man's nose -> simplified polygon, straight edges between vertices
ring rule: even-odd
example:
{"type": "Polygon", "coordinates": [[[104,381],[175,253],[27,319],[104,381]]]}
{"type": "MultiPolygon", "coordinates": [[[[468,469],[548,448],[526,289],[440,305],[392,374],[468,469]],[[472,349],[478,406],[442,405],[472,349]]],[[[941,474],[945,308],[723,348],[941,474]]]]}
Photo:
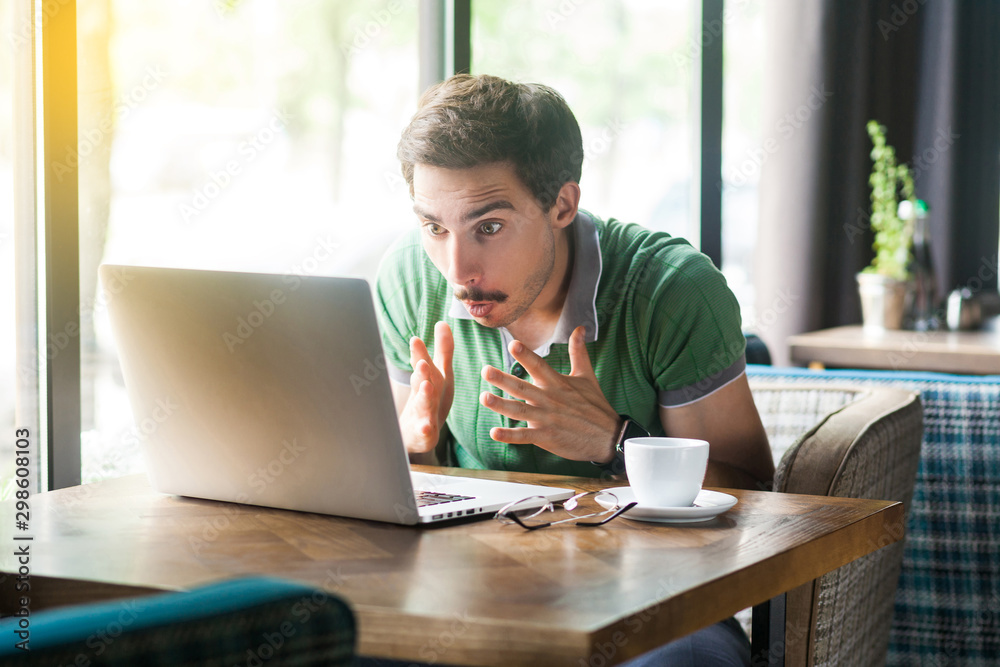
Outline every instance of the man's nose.
{"type": "Polygon", "coordinates": [[[468,244],[456,241],[452,241],[449,248],[449,274],[448,279],[452,284],[464,286],[474,284],[481,276],[481,267],[477,250],[468,244]]]}

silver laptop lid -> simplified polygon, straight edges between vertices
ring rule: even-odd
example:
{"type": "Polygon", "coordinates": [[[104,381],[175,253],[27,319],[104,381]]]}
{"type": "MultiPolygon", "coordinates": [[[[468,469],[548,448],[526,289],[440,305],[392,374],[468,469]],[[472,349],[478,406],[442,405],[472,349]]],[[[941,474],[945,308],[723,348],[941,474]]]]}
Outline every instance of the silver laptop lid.
{"type": "Polygon", "coordinates": [[[415,523],[417,515],[406,453],[401,440],[368,283],[358,279],[104,265],[99,268],[102,282],[117,288],[109,300],[109,312],[127,390],[136,422],[148,437],[142,443],[151,485],[160,492],[400,523],[415,523]]]}

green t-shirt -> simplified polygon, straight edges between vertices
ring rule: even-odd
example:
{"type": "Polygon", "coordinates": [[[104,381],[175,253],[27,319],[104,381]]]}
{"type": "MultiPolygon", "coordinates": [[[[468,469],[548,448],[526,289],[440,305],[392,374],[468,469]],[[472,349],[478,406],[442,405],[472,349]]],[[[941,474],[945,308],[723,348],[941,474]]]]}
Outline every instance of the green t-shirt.
{"type": "MultiPolygon", "coordinates": [[[[654,435],[663,435],[658,407],[675,407],[699,400],[739,376],[745,370],[744,343],[738,303],[711,260],[682,239],[611,219],[607,223],[583,211],[567,229],[575,248],[571,280],[564,308],[551,340],[536,350],[555,371],[569,374],[568,335],[579,325],[586,326],[586,346],[602,391],[615,410],[639,421],[654,435]]],[[[451,326],[455,341],[453,364],[456,393],[447,421],[452,436],[454,464],[468,468],[510,470],[597,477],[602,471],[590,462],[568,460],[533,445],[510,445],[493,441],[489,434],[493,426],[524,426],[481,405],[479,395],[484,391],[501,392],[481,378],[481,369],[488,364],[518,376],[527,377],[506,349],[512,338],[505,328],[486,328],[472,319],[461,302],[454,299],[448,282],[424,253],[418,228],[398,239],[383,258],[376,284],[377,307],[389,374],[394,381],[409,385],[409,338],[419,336],[433,355],[434,323],[444,320],[451,326]]]]}

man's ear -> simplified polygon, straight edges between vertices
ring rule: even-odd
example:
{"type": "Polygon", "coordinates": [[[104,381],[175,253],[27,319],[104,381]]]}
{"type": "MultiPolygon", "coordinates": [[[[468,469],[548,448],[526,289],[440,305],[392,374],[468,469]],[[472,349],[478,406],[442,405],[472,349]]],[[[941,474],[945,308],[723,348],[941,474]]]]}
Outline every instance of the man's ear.
{"type": "Polygon", "coordinates": [[[577,215],[581,193],[579,184],[573,181],[568,181],[561,186],[554,203],[549,212],[549,216],[553,229],[562,229],[571,224],[577,215]]]}

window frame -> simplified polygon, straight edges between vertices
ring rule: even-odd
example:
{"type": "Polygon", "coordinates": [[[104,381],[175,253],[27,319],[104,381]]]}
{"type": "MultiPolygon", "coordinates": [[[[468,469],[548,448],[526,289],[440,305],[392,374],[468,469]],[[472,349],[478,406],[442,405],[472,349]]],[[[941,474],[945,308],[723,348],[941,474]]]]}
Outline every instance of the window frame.
{"type": "MultiPolygon", "coordinates": [[[[76,0],[68,0],[60,5],[50,4],[42,8],[40,45],[41,81],[40,123],[42,166],[38,172],[40,210],[36,212],[36,237],[41,255],[37,272],[38,294],[45,299],[37,307],[38,329],[41,333],[37,354],[41,403],[46,411],[38,420],[43,426],[47,455],[41,485],[51,490],[81,484],[81,408],[79,236],[79,164],[66,164],[65,156],[77,154],[78,139],[77,48],[76,0]]],[[[32,20],[40,20],[36,12],[32,20]]]]}

